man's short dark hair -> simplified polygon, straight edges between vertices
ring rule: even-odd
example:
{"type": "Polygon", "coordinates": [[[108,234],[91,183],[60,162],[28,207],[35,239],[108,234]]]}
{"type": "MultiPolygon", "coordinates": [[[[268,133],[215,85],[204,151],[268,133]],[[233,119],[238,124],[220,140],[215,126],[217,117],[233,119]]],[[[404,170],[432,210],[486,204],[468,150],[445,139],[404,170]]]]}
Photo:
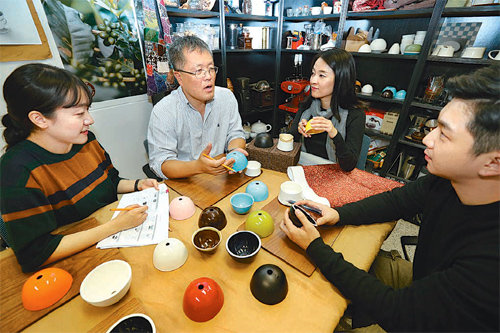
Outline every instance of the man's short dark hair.
{"type": "Polygon", "coordinates": [[[476,156],[485,153],[500,149],[500,65],[494,64],[471,73],[458,76],[450,79],[447,84],[451,94],[455,98],[457,98],[472,102],[472,116],[467,126],[474,139],[473,152],[476,156]]]}
{"type": "Polygon", "coordinates": [[[178,69],[182,69],[185,63],[184,54],[184,50],[191,52],[196,50],[209,52],[212,56],[211,50],[205,42],[199,38],[195,36],[185,36],[175,40],[169,47],[169,57],[172,64],[174,70],[178,69]]]}

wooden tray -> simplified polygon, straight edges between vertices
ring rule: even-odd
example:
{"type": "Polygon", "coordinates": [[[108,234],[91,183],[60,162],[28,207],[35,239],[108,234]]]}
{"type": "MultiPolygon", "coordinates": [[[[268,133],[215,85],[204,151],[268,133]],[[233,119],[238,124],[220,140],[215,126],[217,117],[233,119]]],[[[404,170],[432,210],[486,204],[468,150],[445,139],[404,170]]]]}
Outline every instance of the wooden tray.
{"type": "MultiPolygon", "coordinates": [[[[93,245],[88,249],[50,265],[50,267],[55,267],[63,269],[69,272],[73,278],[73,282],[71,288],[63,298],[50,307],[39,311],[29,311],[24,308],[22,304],[21,292],[25,282],[33,273],[23,273],[12,250],[5,250],[0,257],[0,308],[2,313],[0,323],[0,332],[18,332],[73,298],[79,294],[80,285],[87,274],[98,265],[109,260],[118,259],[124,260],[118,249],[99,250],[93,245]]],[[[76,232],[80,230],[85,230],[97,226],[98,223],[95,217],[81,222],[73,227],[66,230],[65,234],[76,232]]]]}
{"type": "Polygon", "coordinates": [[[169,179],[165,181],[168,186],[183,196],[187,196],[193,200],[194,204],[202,209],[213,205],[252,179],[244,174],[243,173],[230,175],[226,172],[225,174],[216,176],[205,174],[199,174],[191,177],[178,179],[169,179]]]}
{"type": "Polygon", "coordinates": [[[135,298],[131,298],[131,299],[122,304],[120,307],[105,319],[88,331],[90,333],[98,333],[107,332],[108,329],[119,320],[124,317],[131,314],[137,313],[141,313],[145,314],[145,310],[143,304],[139,300],[135,298]]]}
{"type": "MultiPolygon", "coordinates": [[[[316,267],[309,259],[305,251],[288,239],[288,238],[281,230],[279,226],[282,220],[287,207],[279,203],[277,197],[261,209],[267,212],[273,217],[275,228],[274,232],[269,236],[262,239],[262,247],[274,255],[280,258],[306,275],[311,276],[316,267]]],[[[325,243],[331,246],[343,228],[343,226],[337,226],[333,227],[329,226],[317,227],[325,243]]],[[[244,230],[245,228],[245,222],[237,229],[244,230]]]]}

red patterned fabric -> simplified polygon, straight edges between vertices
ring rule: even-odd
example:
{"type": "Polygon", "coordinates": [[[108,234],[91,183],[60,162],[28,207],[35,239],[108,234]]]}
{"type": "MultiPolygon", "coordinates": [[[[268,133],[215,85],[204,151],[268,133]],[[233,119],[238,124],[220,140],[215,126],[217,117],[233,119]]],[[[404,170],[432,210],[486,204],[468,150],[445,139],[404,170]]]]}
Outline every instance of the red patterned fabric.
{"type": "Polygon", "coordinates": [[[346,172],[341,169],[338,164],[306,166],[303,167],[306,180],[311,189],[318,195],[326,198],[329,200],[331,207],[338,207],[348,203],[358,201],[367,197],[403,186],[401,183],[374,175],[370,173],[357,169],[350,172],[346,172]]]}

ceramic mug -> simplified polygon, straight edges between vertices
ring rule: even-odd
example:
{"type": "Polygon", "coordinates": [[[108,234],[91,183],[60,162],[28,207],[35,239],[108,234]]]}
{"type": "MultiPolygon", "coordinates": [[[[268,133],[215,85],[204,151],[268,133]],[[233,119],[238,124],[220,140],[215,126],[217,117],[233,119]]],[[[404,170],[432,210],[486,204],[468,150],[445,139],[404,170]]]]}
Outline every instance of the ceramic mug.
{"type": "Polygon", "coordinates": [[[478,59],[482,58],[486,49],[485,47],[467,47],[463,52],[461,57],[464,58],[469,58],[478,59]]]}
{"type": "Polygon", "coordinates": [[[500,50],[493,50],[489,52],[488,53],[488,57],[491,59],[496,60],[500,60],[500,50]],[[493,57],[492,53],[497,52],[496,56],[493,57]]]}
{"type": "Polygon", "coordinates": [[[293,137],[291,134],[283,133],[279,135],[279,140],[276,148],[282,151],[292,151],[293,149],[293,137]]]}

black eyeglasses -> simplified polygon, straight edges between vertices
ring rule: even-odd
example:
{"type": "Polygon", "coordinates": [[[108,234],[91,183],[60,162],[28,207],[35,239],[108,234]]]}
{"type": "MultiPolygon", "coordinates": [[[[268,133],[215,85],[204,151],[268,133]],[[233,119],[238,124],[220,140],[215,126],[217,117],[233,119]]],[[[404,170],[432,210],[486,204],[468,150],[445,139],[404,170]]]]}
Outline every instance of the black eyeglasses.
{"type": "Polygon", "coordinates": [[[191,72],[179,69],[176,69],[176,71],[181,72],[192,75],[199,79],[203,79],[207,74],[207,73],[211,75],[209,76],[214,76],[216,75],[218,71],[218,67],[214,66],[213,66],[206,69],[199,69],[193,72],[191,72]]]}

